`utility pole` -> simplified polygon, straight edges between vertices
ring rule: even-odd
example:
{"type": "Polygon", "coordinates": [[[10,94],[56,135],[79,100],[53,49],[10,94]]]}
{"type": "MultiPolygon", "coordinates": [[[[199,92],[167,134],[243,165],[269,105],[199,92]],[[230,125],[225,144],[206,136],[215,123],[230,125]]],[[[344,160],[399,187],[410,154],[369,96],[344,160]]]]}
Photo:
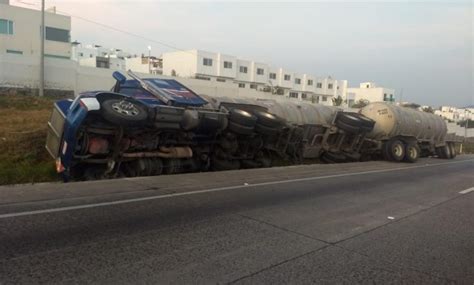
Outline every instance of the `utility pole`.
{"type": "Polygon", "coordinates": [[[40,58],[40,71],[39,90],[39,96],[44,96],[44,55],[45,35],[45,0],[42,0],[41,13],[41,40],[40,47],[41,45],[40,58]]]}
{"type": "Polygon", "coordinates": [[[151,71],[151,45],[149,45],[148,48],[148,60],[149,74],[153,73],[151,71]]]}

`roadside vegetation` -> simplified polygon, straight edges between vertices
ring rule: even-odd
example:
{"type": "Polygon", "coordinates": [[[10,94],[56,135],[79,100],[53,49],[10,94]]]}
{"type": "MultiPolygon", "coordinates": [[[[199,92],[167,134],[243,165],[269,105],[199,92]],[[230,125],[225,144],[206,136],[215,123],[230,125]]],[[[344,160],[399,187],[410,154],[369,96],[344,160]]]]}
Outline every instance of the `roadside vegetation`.
{"type": "Polygon", "coordinates": [[[55,98],[50,98],[46,97],[42,98],[25,95],[16,95],[0,93],[0,185],[6,184],[31,183],[50,181],[58,180],[58,178],[54,168],[54,164],[44,147],[45,143],[46,135],[47,122],[49,118],[55,98]]]}

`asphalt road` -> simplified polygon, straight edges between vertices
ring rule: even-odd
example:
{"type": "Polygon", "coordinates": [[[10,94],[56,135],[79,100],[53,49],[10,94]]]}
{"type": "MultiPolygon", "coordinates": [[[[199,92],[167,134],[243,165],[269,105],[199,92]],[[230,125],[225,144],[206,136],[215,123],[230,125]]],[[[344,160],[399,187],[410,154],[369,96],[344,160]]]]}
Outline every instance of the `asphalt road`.
{"type": "Polygon", "coordinates": [[[301,283],[384,283],[443,284],[447,283],[474,284],[474,156],[461,156],[454,160],[424,159],[415,164],[375,162],[328,165],[311,165],[277,168],[165,176],[65,184],[41,184],[0,188],[0,284],[63,283],[85,283],[118,284],[124,283],[181,284],[242,283],[248,284],[301,283]]]}

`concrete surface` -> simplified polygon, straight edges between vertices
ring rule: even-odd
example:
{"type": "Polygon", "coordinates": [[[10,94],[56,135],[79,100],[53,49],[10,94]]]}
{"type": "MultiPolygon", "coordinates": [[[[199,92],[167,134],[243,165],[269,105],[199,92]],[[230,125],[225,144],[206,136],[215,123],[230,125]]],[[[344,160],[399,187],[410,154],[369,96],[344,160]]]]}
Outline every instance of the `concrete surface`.
{"type": "Polygon", "coordinates": [[[292,283],[400,283],[433,284],[457,283],[472,284],[474,280],[474,173],[474,156],[461,156],[454,160],[424,159],[415,164],[375,162],[328,165],[309,165],[212,173],[203,173],[66,184],[46,184],[0,187],[0,284],[37,283],[146,283],[173,284],[246,283],[251,284],[292,283]]]}

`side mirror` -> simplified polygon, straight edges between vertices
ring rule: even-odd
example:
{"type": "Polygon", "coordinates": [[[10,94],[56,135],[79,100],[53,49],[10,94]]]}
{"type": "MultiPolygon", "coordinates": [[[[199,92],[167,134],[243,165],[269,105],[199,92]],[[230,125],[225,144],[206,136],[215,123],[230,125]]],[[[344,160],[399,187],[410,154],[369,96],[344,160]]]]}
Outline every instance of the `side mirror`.
{"type": "Polygon", "coordinates": [[[119,83],[121,84],[125,83],[126,79],[126,77],[121,73],[117,71],[114,71],[112,75],[115,80],[119,83]]]}

